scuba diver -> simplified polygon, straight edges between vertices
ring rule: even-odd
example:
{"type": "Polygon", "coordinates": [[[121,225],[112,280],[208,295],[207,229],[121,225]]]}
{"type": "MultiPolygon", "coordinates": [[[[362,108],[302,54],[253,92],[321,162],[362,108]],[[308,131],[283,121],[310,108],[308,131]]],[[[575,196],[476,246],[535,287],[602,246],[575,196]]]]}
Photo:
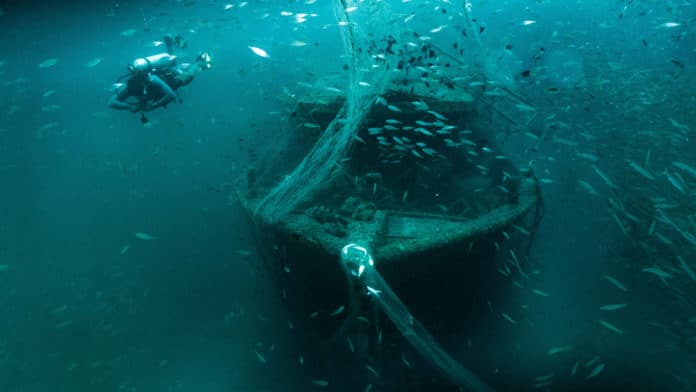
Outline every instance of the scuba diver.
{"type": "Polygon", "coordinates": [[[181,49],[187,46],[186,41],[180,36],[173,37],[168,35],[163,38],[168,52],[137,59],[128,66],[128,73],[120,78],[130,77],[125,83],[120,84],[114,95],[110,99],[109,106],[115,109],[141,113],[141,123],[149,122],[144,113],[165,106],[174,101],[183,102],[176,91],[181,87],[189,84],[198,73],[211,68],[212,64],[211,56],[206,52],[201,52],[196,58],[194,63],[187,63],[177,64],[177,57],[172,54],[175,46],[181,49]]]}

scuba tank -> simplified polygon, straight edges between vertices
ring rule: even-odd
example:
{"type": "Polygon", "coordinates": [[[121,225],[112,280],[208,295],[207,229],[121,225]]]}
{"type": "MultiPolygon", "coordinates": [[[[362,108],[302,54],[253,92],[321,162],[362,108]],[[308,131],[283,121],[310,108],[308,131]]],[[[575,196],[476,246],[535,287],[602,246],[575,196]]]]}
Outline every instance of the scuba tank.
{"type": "MultiPolygon", "coordinates": [[[[146,97],[149,83],[147,78],[149,74],[155,74],[162,75],[173,68],[176,64],[176,56],[166,53],[162,53],[146,57],[135,59],[128,67],[129,72],[126,76],[131,76],[128,82],[128,90],[138,89],[142,88],[141,97],[146,97]]],[[[141,120],[144,124],[148,120],[142,114],[141,120]]]]}
{"type": "Polygon", "coordinates": [[[129,70],[131,73],[148,72],[157,73],[161,71],[166,70],[176,65],[176,56],[166,53],[161,53],[159,54],[153,55],[143,58],[139,58],[133,61],[129,66],[129,70]]]}

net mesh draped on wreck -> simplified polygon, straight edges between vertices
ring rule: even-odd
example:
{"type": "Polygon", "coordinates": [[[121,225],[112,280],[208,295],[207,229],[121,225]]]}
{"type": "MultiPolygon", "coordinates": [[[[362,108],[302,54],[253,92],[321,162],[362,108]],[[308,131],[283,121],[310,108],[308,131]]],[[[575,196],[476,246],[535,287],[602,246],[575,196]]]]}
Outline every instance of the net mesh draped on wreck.
{"type": "MultiPolygon", "coordinates": [[[[356,2],[336,0],[333,5],[345,52],[343,71],[318,77],[312,89],[292,94],[293,116],[297,128],[288,130],[286,151],[304,149],[297,165],[287,173],[287,160],[264,172],[266,185],[257,184],[256,218],[266,222],[277,222],[298,209],[315,208],[309,213],[320,216],[340,210],[349,218],[358,219],[369,218],[375,209],[396,210],[412,208],[421,212],[473,216],[507,201],[509,193],[514,193],[516,170],[497,149],[501,138],[514,124],[501,103],[500,97],[506,95],[506,105],[525,109],[486,76],[485,57],[478,41],[478,27],[473,24],[466,5],[433,14],[441,26],[421,33],[412,28],[416,14],[395,12],[388,1],[356,2]]],[[[527,122],[528,111],[513,116],[527,122]]]]}
{"type": "MultiPolygon", "coordinates": [[[[404,337],[424,359],[428,361],[453,383],[469,391],[484,392],[493,391],[490,387],[445,351],[422,324],[415,318],[374,267],[374,261],[368,250],[358,244],[347,244],[341,251],[341,261],[343,269],[349,279],[354,280],[360,291],[364,291],[374,299],[374,304],[387,315],[404,337]]],[[[356,304],[351,308],[358,308],[356,304]]],[[[353,298],[358,295],[354,293],[353,298]]]]}
{"type": "MultiPolygon", "coordinates": [[[[443,229],[440,240],[451,242],[480,232],[491,231],[518,218],[527,207],[514,207],[523,175],[500,150],[506,134],[531,122],[535,111],[488,76],[486,57],[478,39],[479,27],[474,24],[466,2],[457,7],[443,2],[420,25],[432,26],[419,32],[414,22],[421,18],[414,11],[403,13],[392,8],[405,6],[385,1],[363,1],[335,0],[333,6],[344,49],[342,72],[315,77],[309,88],[287,91],[284,98],[292,109],[284,142],[284,152],[294,151],[298,163],[288,171],[288,154],[277,154],[280,162],[256,169],[247,179],[249,188],[246,203],[257,222],[285,227],[309,243],[321,243],[330,253],[337,254],[343,246],[343,259],[352,264],[349,250],[364,250],[363,257],[375,250],[380,263],[406,251],[404,242],[425,248],[439,245],[430,237],[419,242],[417,231],[432,226],[443,229]],[[394,242],[372,250],[371,221],[383,221],[390,219],[386,235],[394,242]]],[[[351,291],[348,308],[355,310],[359,298],[368,294],[418,352],[457,385],[479,391],[488,390],[488,386],[446,353],[419,322],[371,264],[358,271],[347,269],[351,291]]]]}

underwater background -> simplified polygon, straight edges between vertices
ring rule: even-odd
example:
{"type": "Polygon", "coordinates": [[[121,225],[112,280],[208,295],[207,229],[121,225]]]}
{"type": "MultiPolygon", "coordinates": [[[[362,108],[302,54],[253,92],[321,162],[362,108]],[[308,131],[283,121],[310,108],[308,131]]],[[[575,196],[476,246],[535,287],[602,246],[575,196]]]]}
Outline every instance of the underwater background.
{"type": "MultiPolygon", "coordinates": [[[[294,94],[298,82],[312,83],[323,75],[341,73],[343,49],[331,1],[203,1],[0,2],[0,380],[1,391],[260,391],[365,390],[367,383],[333,384],[324,371],[332,357],[290,324],[280,294],[258,266],[260,254],[249,223],[236,199],[235,185],[251,160],[264,159],[263,148],[274,144],[290,110],[280,97],[294,94]],[[133,59],[161,52],[158,42],[164,34],[180,34],[188,45],[175,54],[188,62],[202,51],[211,52],[214,66],[179,91],[183,101],[149,113],[144,124],[138,114],[108,108],[114,85],[133,59]],[[248,48],[264,48],[267,58],[248,48]]],[[[669,217],[694,224],[696,180],[696,151],[691,136],[696,129],[695,6],[688,1],[506,1],[474,0],[469,3],[477,21],[491,76],[524,98],[546,122],[529,132],[508,135],[502,149],[519,167],[531,167],[540,179],[545,212],[528,257],[541,268],[536,280],[537,294],[521,291],[500,308],[524,310],[529,323],[513,324],[498,316],[472,335],[447,338],[447,348],[475,340],[463,363],[487,370],[486,381],[496,390],[607,390],[686,391],[696,389],[696,283],[692,275],[696,258],[688,228],[656,213],[653,219],[631,213],[631,203],[671,203],[669,217]],[[667,240],[651,247],[656,219],[657,230],[667,240]],[[600,307],[614,304],[626,305],[607,312],[600,307]]],[[[427,31],[438,26],[430,17],[463,8],[462,1],[390,1],[398,21],[413,14],[412,28],[427,31]]],[[[424,382],[411,390],[459,390],[446,384],[424,382]]],[[[422,361],[412,370],[427,380],[439,376],[422,361]]],[[[372,390],[391,390],[388,381],[372,390]]]]}

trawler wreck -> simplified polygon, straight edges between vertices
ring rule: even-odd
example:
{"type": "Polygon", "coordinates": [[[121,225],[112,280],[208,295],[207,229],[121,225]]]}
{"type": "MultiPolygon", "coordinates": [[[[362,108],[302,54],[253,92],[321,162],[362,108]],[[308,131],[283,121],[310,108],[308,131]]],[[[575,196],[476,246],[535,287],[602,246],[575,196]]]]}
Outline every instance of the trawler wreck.
{"type": "MultiPolygon", "coordinates": [[[[378,349],[384,334],[405,338],[453,382],[480,391],[488,387],[448,355],[428,332],[459,332],[489,308],[491,300],[506,293],[513,275],[526,275],[523,246],[530,242],[543,210],[537,181],[530,169],[517,167],[501,149],[502,134],[527,127],[534,112],[510,92],[489,80],[481,64],[444,61],[447,54],[431,42],[417,49],[422,55],[410,55],[408,45],[397,51],[398,39],[388,33],[380,44],[368,39],[361,48],[348,13],[339,13],[351,63],[344,67],[345,74],[317,80],[302,97],[288,99],[283,154],[251,166],[237,188],[237,195],[259,240],[264,270],[269,272],[295,320],[325,342],[348,339],[351,347],[368,357],[389,355],[378,349]],[[337,87],[349,79],[347,90],[337,87]],[[392,323],[381,320],[385,314],[392,323]]],[[[465,27],[473,36],[475,29],[470,25],[465,27]]]]}

